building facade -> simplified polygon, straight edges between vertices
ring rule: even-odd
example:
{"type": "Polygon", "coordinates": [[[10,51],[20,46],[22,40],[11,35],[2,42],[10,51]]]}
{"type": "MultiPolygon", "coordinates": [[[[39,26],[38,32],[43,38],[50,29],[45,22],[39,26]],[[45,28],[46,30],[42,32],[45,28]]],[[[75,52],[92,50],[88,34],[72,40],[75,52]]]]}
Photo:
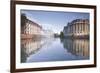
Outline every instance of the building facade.
{"type": "Polygon", "coordinates": [[[21,27],[21,37],[24,38],[22,39],[27,38],[40,37],[40,36],[42,33],[42,27],[38,24],[33,21],[32,21],[28,19],[23,20],[25,21],[24,26],[21,27]]]}
{"type": "Polygon", "coordinates": [[[71,22],[67,24],[68,25],[64,27],[63,32],[65,37],[72,37],[70,36],[75,37],[89,37],[89,31],[90,29],[89,24],[89,20],[87,19],[77,19],[75,20],[74,20],[71,22]]]}

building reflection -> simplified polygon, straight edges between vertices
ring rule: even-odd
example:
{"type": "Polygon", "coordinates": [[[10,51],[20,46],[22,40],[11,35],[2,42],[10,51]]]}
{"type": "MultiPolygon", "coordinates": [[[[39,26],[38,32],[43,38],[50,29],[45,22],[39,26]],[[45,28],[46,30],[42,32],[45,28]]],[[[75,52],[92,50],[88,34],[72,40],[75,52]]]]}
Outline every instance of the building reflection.
{"type": "Polygon", "coordinates": [[[82,56],[86,58],[89,58],[89,40],[87,39],[61,39],[61,41],[63,44],[63,46],[67,51],[68,52],[74,55],[78,56],[82,56]]]}
{"type": "Polygon", "coordinates": [[[41,47],[43,47],[41,46],[45,43],[41,42],[41,38],[37,38],[39,39],[33,39],[21,40],[21,59],[22,57],[21,62],[25,62],[27,57],[31,55],[32,54],[36,53],[40,48],[41,47]]]}
{"type": "MultiPolygon", "coordinates": [[[[30,55],[37,54],[35,53],[39,52],[44,48],[48,49],[49,46],[50,48],[53,43],[53,42],[57,42],[55,43],[60,42],[60,45],[63,45],[63,47],[59,49],[64,49],[66,52],[65,51],[66,55],[69,53],[73,55],[74,56],[79,56],[81,60],[81,58],[89,59],[89,39],[74,39],[60,38],[61,42],[56,39],[60,39],[58,38],[41,38],[35,39],[37,38],[33,39],[21,40],[21,62],[24,63],[26,62],[28,57],[30,57],[30,55]]],[[[55,44],[55,47],[53,46],[52,48],[57,48],[58,44],[55,44]]],[[[51,50],[54,51],[53,49],[51,50]]],[[[47,55],[46,53],[45,55],[47,55]]]]}
{"type": "Polygon", "coordinates": [[[51,45],[53,40],[54,42],[54,38],[49,39],[47,38],[35,38],[33,39],[21,40],[21,62],[26,62],[27,58],[31,55],[36,53],[43,47],[48,46],[46,47],[50,46],[50,43],[51,45]]]}

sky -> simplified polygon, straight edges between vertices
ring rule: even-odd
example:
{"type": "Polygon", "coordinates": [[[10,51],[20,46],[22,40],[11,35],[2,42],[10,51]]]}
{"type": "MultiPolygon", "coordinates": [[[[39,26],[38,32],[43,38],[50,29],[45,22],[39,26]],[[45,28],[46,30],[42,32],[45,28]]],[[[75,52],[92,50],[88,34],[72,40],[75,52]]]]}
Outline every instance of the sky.
{"type": "Polygon", "coordinates": [[[63,31],[64,26],[67,26],[67,23],[72,21],[76,19],[89,19],[90,15],[89,17],[89,13],[84,13],[80,12],[82,13],[78,12],[64,12],[56,11],[58,12],[54,11],[47,11],[33,10],[21,10],[21,14],[24,13],[28,19],[37,23],[43,27],[43,29],[48,30],[50,30],[54,32],[55,33],[61,33],[59,32],[63,31]]]}

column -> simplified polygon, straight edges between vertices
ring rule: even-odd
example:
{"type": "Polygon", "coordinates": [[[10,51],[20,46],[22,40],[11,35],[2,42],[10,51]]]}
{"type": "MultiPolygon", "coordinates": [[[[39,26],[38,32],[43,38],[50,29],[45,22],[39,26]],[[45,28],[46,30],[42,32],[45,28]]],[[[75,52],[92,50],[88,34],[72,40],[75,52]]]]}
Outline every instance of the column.
{"type": "Polygon", "coordinates": [[[87,26],[84,22],[85,26],[85,35],[87,31],[87,26]]]}
{"type": "Polygon", "coordinates": [[[81,31],[83,35],[83,22],[81,25],[81,31]]]}
{"type": "Polygon", "coordinates": [[[78,29],[77,24],[75,24],[76,26],[76,33],[77,35],[77,31],[78,29]]]}
{"type": "Polygon", "coordinates": [[[86,35],[88,31],[87,30],[87,23],[86,26],[86,35]]]}
{"type": "Polygon", "coordinates": [[[83,22],[83,31],[85,34],[85,24],[83,22]]]}
{"type": "Polygon", "coordinates": [[[29,35],[31,33],[30,29],[31,25],[30,23],[29,28],[29,35]]]}
{"type": "Polygon", "coordinates": [[[76,24],[74,24],[75,28],[75,35],[76,33],[76,24]]]}
{"type": "Polygon", "coordinates": [[[81,24],[79,22],[79,35],[81,31],[81,24]]]}
{"type": "Polygon", "coordinates": [[[28,24],[28,31],[27,29],[28,33],[29,35],[29,25],[31,24],[28,24]]]}
{"type": "Polygon", "coordinates": [[[77,33],[79,33],[79,24],[77,24],[77,33]]]}
{"type": "Polygon", "coordinates": [[[72,35],[74,32],[74,25],[72,23],[72,35]]]}
{"type": "Polygon", "coordinates": [[[82,33],[82,22],[81,24],[81,35],[82,33]]]}

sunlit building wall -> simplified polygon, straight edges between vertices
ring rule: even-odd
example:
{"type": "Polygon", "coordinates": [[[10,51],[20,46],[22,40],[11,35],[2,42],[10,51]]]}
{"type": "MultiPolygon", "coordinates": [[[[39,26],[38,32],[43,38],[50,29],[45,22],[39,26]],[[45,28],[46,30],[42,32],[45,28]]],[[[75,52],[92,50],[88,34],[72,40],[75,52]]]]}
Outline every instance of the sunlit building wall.
{"type": "Polygon", "coordinates": [[[38,24],[34,22],[27,19],[26,21],[26,25],[24,26],[24,30],[23,30],[25,34],[35,34],[36,35],[41,33],[42,27],[38,24]]]}
{"type": "Polygon", "coordinates": [[[89,27],[90,29],[89,24],[89,20],[87,19],[77,19],[75,20],[74,20],[71,22],[66,25],[68,26],[65,26],[63,30],[64,36],[75,36],[73,37],[82,36],[89,36],[89,27]]]}
{"type": "Polygon", "coordinates": [[[41,35],[42,33],[42,27],[38,24],[33,21],[32,21],[28,19],[24,20],[26,21],[24,27],[23,25],[23,29],[21,31],[22,37],[26,37],[24,38],[30,37],[34,37],[35,36],[36,37],[41,35]]]}

